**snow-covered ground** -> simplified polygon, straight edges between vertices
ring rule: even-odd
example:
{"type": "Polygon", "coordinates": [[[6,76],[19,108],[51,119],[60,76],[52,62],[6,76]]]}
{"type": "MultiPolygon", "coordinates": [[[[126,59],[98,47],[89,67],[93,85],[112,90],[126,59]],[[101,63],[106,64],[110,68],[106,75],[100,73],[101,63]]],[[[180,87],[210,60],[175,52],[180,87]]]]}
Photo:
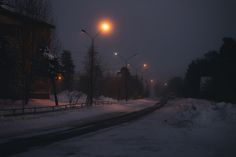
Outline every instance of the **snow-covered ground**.
{"type": "MultiPolygon", "coordinates": [[[[86,95],[80,92],[76,91],[70,91],[72,92],[66,91],[64,91],[58,94],[57,95],[59,103],[59,105],[64,105],[69,104],[70,99],[72,102],[72,103],[76,101],[80,103],[86,101],[86,95]]],[[[54,95],[52,95],[51,94],[50,99],[30,99],[27,105],[24,106],[25,107],[37,107],[50,106],[54,106],[55,104],[54,99],[54,95]]],[[[6,109],[19,108],[23,107],[23,104],[22,100],[16,100],[4,99],[0,99],[0,109],[6,109]]],[[[104,100],[115,101],[115,100],[109,98],[103,97],[101,98],[104,100]]]]}
{"type": "Polygon", "coordinates": [[[185,99],[179,99],[168,102],[164,107],[141,119],[110,128],[99,131],[53,144],[46,147],[36,148],[24,153],[16,155],[18,157],[39,157],[43,156],[70,157],[75,157],[79,156],[84,157],[156,157],[166,157],[236,157],[236,105],[221,103],[213,103],[205,100],[185,99]]]}
{"type": "MultiPolygon", "coordinates": [[[[50,99],[29,99],[29,101],[27,105],[24,105],[22,100],[1,99],[0,100],[0,109],[9,109],[27,107],[40,107],[51,106],[55,106],[54,95],[50,95],[50,99]]],[[[85,103],[86,101],[86,97],[87,97],[84,93],[77,91],[64,91],[62,92],[57,94],[58,101],[59,105],[63,105],[70,104],[70,101],[72,104],[79,103],[85,103]]],[[[95,100],[109,101],[111,102],[115,102],[118,100],[114,100],[114,99],[102,96],[101,96],[95,100]]]]}
{"type": "MultiPolygon", "coordinates": [[[[101,105],[90,107],[80,108],[82,109],[68,110],[55,112],[40,114],[33,115],[29,115],[14,117],[0,117],[0,143],[2,143],[12,139],[12,138],[30,136],[37,134],[41,134],[50,131],[55,131],[59,129],[64,129],[69,128],[72,126],[77,125],[83,122],[87,121],[91,121],[98,118],[103,116],[103,118],[112,116],[142,109],[149,106],[154,105],[157,101],[141,99],[139,100],[132,100],[127,103],[121,102],[109,105],[101,105]]],[[[43,100],[38,102],[44,102],[43,100]]],[[[43,105],[42,103],[38,105],[43,105]]]]}

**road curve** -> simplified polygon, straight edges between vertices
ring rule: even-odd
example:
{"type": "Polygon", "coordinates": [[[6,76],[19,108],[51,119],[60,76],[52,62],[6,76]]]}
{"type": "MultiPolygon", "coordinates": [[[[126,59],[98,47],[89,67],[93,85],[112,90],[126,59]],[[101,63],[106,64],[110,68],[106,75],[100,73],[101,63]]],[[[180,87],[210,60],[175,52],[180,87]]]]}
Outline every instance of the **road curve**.
{"type": "Polygon", "coordinates": [[[33,147],[45,146],[53,143],[71,138],[78,136],[96,131],[102,129],[120,124],[126,122],[137,119],[154,111],[157,109],[161,108],[166,102],[160,102],[150,107],[143,109],[139,111],[135,111],[130,113],[102,120],[96,120],[92,122],[90,122],[86,124],[82,124],[68,128],[64,130],[56,131],[50,133],[46,133],[41,135],[36,135],[31,137],[21,138],[14,139],[8,142],[0,144],[0,155],[1,157],[5,157],[24,152],[28,150],[33,147]]]}

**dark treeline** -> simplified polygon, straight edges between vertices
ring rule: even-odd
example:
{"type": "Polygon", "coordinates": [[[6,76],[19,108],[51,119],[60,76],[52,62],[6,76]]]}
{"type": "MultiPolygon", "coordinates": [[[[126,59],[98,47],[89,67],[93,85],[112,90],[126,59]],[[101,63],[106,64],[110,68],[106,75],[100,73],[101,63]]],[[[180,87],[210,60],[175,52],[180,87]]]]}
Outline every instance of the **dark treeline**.
{"type": "Polygon", "coordinates": [[[62,66],[61,69],[62,74],[58,76],[64,81],[60,81],[60,79],[56,79],[60,82],[58,83],[62,82],[61,83],[59,87],[60,89],[58,90],[71,90],[73,89],[74,81],[75,66],[73,62],[72,55],[71,57],[71,52],[67,50],[64,50],[61,54],[60,61],[62,66]]]}
{"type": "MultiPolygon", "coordinates": [[[[148,89],[144,88],[144,84],[143,80],[136,75],[132,75],[129,69],[125,67],[121,67],[120,71],[114,74],[108,73],[105,72],[103,67],[102,60],[98,52],[94,51],[93,81],[94,98],[98,98],[102,96],[108,97],[120,100],[126,98],[126,96],[129,98],[140,98],[148,95],[148,89]]],[[[69,51],[64,51],[61,56],[62,67],[62,71],[63,79],[58,81],[58,86],[59,92],[66,90],[70,91],[75,90],[79,91],[89,96],[89,91],[91,71],[91,48],[89,48],[84,58],[83,66],[84,66],[83,71],[78,74],[74,75],[74,68],[73,59],[69,51]]]]}
{"type": "Polygon", "coordinates": [[[193,97],[206,98],[219,101],[223,101],[221,100],[232,102],[236,102],[236,75],[235,71],[236,65],[236,43],[234,39],[230,38],[223,38],[223,44],[219,51],[210,51],[202,58],[194,60],[189,66],[186,75],[186,96],[193,97]]]}
{"type": "MultiPolygon", "coordinates": [[[[95,92],[95,98],[100,96],[104,96],[109,97],[120,100],[125,99],[126,95],[126,89],[128,92],[128,98],[138,98],[143,97],[145,93],[144,90],[143,84],[141,79],[135,75],[132,75],[129,70],[122,66],[121,70],[114,75],[109,73],[105,74],[100,70],[96,72],[96,80],[94,92],[95,92]],[[126,80],[127,82],[127,88],[126,85],[126,80]]],[[[88,78],[88,74],[80,74],[79,78],[75,83],[75,89],[82,92],[86,94],[88,94],[88,83],[89,79],[88,78]]]]}
{"type": "Polygon", "coordinates": [[[184,97],[201,98],[217,101],[224,101],[236,103],[236,75],[235,71],[236,65],[236,41],[232,38],[223,38],[223,43],[218,51],[209,51],[201,58],[196,59],[191,62],[188,67],[184,79],[177,77],[170,80],[165,84],[160,84],[156,87],[156,91],[158,95],[166,95],[166,94],[184,97]]]}

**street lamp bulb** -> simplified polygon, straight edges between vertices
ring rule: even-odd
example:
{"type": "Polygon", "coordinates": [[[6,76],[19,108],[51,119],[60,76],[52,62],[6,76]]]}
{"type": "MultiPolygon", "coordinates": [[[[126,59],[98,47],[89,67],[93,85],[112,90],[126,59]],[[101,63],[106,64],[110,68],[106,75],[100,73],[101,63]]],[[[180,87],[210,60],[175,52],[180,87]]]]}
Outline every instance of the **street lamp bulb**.
{"type": "Polygon", "coordinates": [[[62,80],[62,77],[60,76],[58,76],[58,80],[62,80]]]}
{"type": "Polygon", "coordinates": [[[118,52],[114,52],[114,55],[117,56],[118,54],[118,52]]]}
{"type": "Polygon", "coordinates": [[[104,31],[108,31],[110,29],[110,25],[106,23],[104,23],[103,22],[102,27],[104,31]]]}
{"type": "Polygon", "coordinates": [[[112,28],[112,25],[110,21],[106,20],[101,22],[100,23],[99,27],[101,32],[106,33],[110,32],[112,28]]]}
{"type": "Polygon", "coordinates": [[[147,68],[148,65],[147,64],[143,64],[143,67],[146,68],[147,68]]]}

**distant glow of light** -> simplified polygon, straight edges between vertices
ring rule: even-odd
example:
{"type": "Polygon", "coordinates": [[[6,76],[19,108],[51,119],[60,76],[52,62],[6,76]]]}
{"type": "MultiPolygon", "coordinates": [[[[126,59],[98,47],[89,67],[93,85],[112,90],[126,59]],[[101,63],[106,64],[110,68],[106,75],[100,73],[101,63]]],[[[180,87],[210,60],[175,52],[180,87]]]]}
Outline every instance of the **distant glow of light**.
{"type": "Polygon", "coordinates": [[[116,52],[114,52],[114,55],[117,56],[119,54],[116,52]]]}
{"type": "Polygon", "coordinates": [[[105,22],[102,26],[102,27],[104,31],[108,31],[110,29],[110,25],[109,25],[106,23],[105,22]]]}
{"type": "Polygon", "coordinates": [[[103,33],[107,33],[111,32],[112,27],[112,23],[108,20],[104,20],[100,22],[99,27],[100,31],[103,33]]]}
{"type": "Polygon", "coordinates": [[[56,80],[60,81],[63,80],[63,75],[60,73],[58,73],[56,77],[56,80]]]}
{"type": "Polygon", "coordinates": [[[62,80],[62,76],[58,76],[58,80],[62,80]]]}
{"type": "Polygon", "coordinates": [[[154,80],[152,79],[149,81],[152,83],[154,83],[154,80]]]}
{"type": "Polygon", "coordinates": [[[148,66],[145,62],[143,65],[143,68],[147,68],[148,66]]]}

